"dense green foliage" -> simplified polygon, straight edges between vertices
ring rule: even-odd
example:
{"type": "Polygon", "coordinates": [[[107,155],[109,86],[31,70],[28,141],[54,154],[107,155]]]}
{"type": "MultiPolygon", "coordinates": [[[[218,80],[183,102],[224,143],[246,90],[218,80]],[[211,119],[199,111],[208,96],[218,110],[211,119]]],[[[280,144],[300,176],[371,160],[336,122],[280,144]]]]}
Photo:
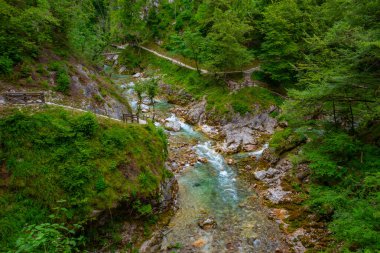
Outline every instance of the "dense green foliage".
{"type": "MultiPolygon", "coordinates": [[[[253,74],[275,86],[287,87],[289,98],[283,105],[281,119],[289,122],[289,128],[274,135],[269,145],[278,153],[282,154],[304,144],[296,161],[308,163],[312,173],[309,198],[306,203],[323,221],[327,222],[336,239],[344,242],[343,248],[352,251],[374,251],[379,248],[379,195],[380,97],[379,88],[380,66],[380,0],[195,0],[155,0],[85,0],[81,1],[59,0],[0,0],[0,75],[9,75],[15,67],[22,78],[31,83],[30,63],[47,48],[62,56],[74,53],[94,60],[109,41],[120,43],[144,43],[165,49],[170,53],[191,61],[195,66],[215,71],[243,68],[252,65],[254,60],[260,60],[261,72],[253,74]]],[[[72,223],[85,215],[91,207],[104,208],[125,195],[138,192],[151,192],[157,182],[158,170],[143,157],[144,152],[161,161],[162,140],[157,141],[157,146],[132,146],[147,141],[146,136],[155,131],[150,127],[109,127],[98,123],[90,116],[72,117],[62,113],[50,112],[32,115],[20,113],[1,120],[0,129],[1,159],[11,173],[8,188],[14,190],[1,195],[0,201],[7,207],[0,211],[2,219],[0,223],[1,243],[6,248],[14,248],[16,237],[25,223],[33,224],[44,223],[59,199],[66,199],[61,205],[68,210],[67,219],[72,223]],[[134,160],[138,161],[138,174],[125,185],[120,175],[134,160]],[[126,163],[118,163],[126,158],[126,163]]],[[[210,76],[200,76],[196,72],[181,68],[161,59],[128,49],[121,54],[119,63],[132,69],[143,68],[159,69],[164,75],[163,81],[174,84],[179,91],[183,89],[197,99],[207,97],[207,110],[218,116],[229,115],[233,112],[244,114],[255,110],[257,104],[267,107],[272,104],[280,105],[282,101],[266,90],[258,87],[245,88],[230,94],[223,81],[210,76]]],[[[66,93],[70,82],[67,67],[51,66],[57,75],[57,90],[66,93]]],[[[149,212],[149,205],[135,205],[141,213],[149,212]]],[[[148,92],[154,97],[156,87],[152,86],[148,92]]],[[[142,86],[141,93],[148,90],[142,86]]]]}
{"type": "Polygon", "coordinates": [[[169,50],[194,60],[197,67],[201,64],[214,71],[229,69],[239,69],[246,64],[252,59],[252,55],[244,45],[248,40],[248,35],[252,30],[252,26],[248,25],[248,20],[240,15],[239,11],[234,10],[239,6],[239,1],[214,1],[210,0],[200,1],[162,1],[157,5],[152,1],[139,0],[133,1],[132,5],[129,1],[119,1],[113,4],[122,8],[113,8],[110,14],[111,22],[116,27],[121,27],[121,30],[115,30],[111,32],[111,36],[116,39],[122,40],[126,39],[132,42],[147,42],[157,40],[163,40],[165,48],[169,50]]]}
{"type": "Polygon", "coordinates": [[[35,59],[44,48],[52,48],[59,53],[69,52],[84,56],[92,60],[101,53],[107,40],[107,6],[105,1],[98,1],[88,0],[82,1],[58,0],[33,0],[29,1],[9,0],[0,0],[0,74],[9,74],[15,64],[22,62],[29,58],[35,59]]]}
{"type": "MultiPolygon", "coordinates": [[[[13,113],[0,119],[0,163],[3,171],[7,176],[1,179],[1,185],[0,236],[0,249],[15,249],[17,239],[22,233],[23,227],[27,224],[32,224],[25,230],[33,233],[17,241],[18,247],[30,247],[37,250],[44,245],[44,241],[29,242],[28,237],[37,234],[51,243],[48,247],[65,247],[72,243],[65,235],[70,235],[72,230],[77,230],[76,224],[86,222],[93,210],[101,210],[112,207],[118,201],[131,202],[131,209],[134,198],[155,197],[157,187],[161,180],[167,176],[164,167],[166,156],[166,140],[163,132],[151,125],[144,126],[131,124],[127,125],[110,121],[98,121],[92,114],[73,115],[61,110],[47,109],[36,114],[28,111],[13,113]],[[55,245],[53,241],[64,243],[55,245]]],[[[145,214],[150,206],[144,204],[141,211],[145,214]]],[[[32,252],[25,250],[21,252],[32,252]]]]}
{"type": "Polygon", "coordinates": [[[304,159],[310,162],[310,167],[312,171],[312,177],[315,184],[312,186],[308,203],[319,216],[323,219],[332,220],[329,226],[330,229],[338,239],[346,242],[344,246],[352,250],[366,249],[372,251],[380,248],[380,219],[379,215],[380,205],[380,200],[379,196],[380,186],[379,170],[380,164],[380,148],[365,144],[342,132],[332,131],[310,143],[305,146],[303,152],[304,159]]]}

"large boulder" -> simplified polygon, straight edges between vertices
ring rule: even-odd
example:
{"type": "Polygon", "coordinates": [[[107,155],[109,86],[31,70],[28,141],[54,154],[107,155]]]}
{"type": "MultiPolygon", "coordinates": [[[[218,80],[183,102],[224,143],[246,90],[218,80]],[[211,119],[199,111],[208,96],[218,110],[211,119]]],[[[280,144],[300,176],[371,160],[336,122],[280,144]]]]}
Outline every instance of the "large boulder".
{"type": "Polygon", "coordinates": [[[200,102],[196,102],[190,105],[189,108],[189,109],[185,115],[184,115],[187,121],[193,125],[200,124],[205,120],[205,114],[207,101],[204,97],[200,102]]]}
{"type": "Polygon", "coordinates": [[[277,124],[277,121],[269,116],[269,112],[264,112],[256,115],[236,116],[231,122],[227,124],[222,127],[222,135],[226,137],[223,143],[219,148],[222,152],[229,153],[235,153],[241,151],[246,151],[248,152],[256,150],[259,143],[259,140],[262,134],[272,134],[277,124]]]}
{"type": "Polygon", "coordinates": [[[181,126],[179,122],[173,121],[166,121],[164,126],[166,130],[177,132],[181,130],[181,126]]]}
{"type": "Polygon", "coordinates": [[[164,124],[164,128],[170,131],[172,131],[177,132],[181,130],[181,124],[179,120],[173,115],[172,116],[165,119],[164,124]]]}

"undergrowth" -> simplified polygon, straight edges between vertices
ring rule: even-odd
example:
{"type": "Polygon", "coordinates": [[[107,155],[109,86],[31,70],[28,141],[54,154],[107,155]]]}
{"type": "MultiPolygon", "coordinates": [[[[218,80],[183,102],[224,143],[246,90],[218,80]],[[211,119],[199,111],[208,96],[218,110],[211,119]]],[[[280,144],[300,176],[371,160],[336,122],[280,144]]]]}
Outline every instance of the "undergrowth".
{"type": "MultiPolygon", "coordinates": [[[[162,130],[158,129],[152,124],[144,125],[130,124],[126,125],[121,123],[103,119],[98,119],[92,114],[73,114],[60,109],[54,109],[47,107],[37,113],[27,109],[3,112],[0,122],[0,167],[3,175],[0,179],[0,202],[2,207],[0,211],[0,248],[6,250],[15,250],[17,239],[24,233],[23,228],[27,225],[41,224],[51,222],[49,215],[57,213],[57,208],[65,211],[65,215],[57,215],[58,219],[54,223],[70,226],[79,223],[85,223],[93,210],[102,210],[110,208],[120,201],[128,202],[133,199],[154,197],[159,184],[168,175],[163,166],[167,155],[166,138],[162,130]]],[[[144,214],[150,210],[146,204],[141,210],[144,214]]]]}

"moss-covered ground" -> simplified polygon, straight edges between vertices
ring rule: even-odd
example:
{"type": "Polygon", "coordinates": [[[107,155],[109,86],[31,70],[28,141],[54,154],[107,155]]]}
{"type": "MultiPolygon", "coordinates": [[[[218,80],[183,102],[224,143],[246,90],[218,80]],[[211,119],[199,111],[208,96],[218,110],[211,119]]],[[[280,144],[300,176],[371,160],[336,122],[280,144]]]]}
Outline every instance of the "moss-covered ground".
{"type": "Polygon", "coordinates": [[[1,171],[0,184],[0,249],[5,250],[15,250],[17,239],[24,233],[22,229],[28,224],[39,224],[47,222],[62,223],[69,227],[73,224],[86,224],[94,210],[106,210],[112,208],[119,202],[131,202],[137,199],[142,201],[130,205],[142,214],[150,213],[153,208],[143,200],[155,197],[160,182],[165,178],[171,176],[163,167],[167,155],[166,138],[163,132],[152,124],[143,125],[127,124],[105,119],[98,119],[92,114],[74,113],[46,106],[42,106],[36,110],[31,108],[15,109],[1,109],[0,120],[0,167],[1,171]]]}

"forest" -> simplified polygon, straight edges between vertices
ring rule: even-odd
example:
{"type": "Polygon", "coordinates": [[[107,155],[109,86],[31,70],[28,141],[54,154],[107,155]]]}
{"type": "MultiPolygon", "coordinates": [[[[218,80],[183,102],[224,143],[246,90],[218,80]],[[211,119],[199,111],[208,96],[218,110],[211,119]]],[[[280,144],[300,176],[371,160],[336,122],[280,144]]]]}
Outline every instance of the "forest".
{"type": "MultiPolygon", "coordinates": [[[[141,0],[84,0],[80,1],[62,0],[0,0],[0,79],[13,83],[24,75],[45,50],[50,50],[61,57],[76,56],[91,64],[102,65],[102,53],[113,44],[145,45],[158,48],[174,56],[189,60],[198,69],[203,68],[213,72],[247,69],[254,63],[260,63],[260,71],[254,73],[254,78],[283,93],[286,98],[282,103],[277,120],[288,122],[288,128],[275,133],[271,141],[272,148],[276,149],[292,138],[303,138],[302,151],[291,160],[295,164],[307,163],[312,171],[310,184],[302,191],[306,196],[301,204],[327,223],[336,244],[325,250],[333,252],[337,244],[341,252],[377,252],[380,248],[380,38],[380,0],[374,0],[141,0]]],[[[10,134],[25,124],[31,124],[35,129],[34,118],[18,115],[6,119],[0,126],[0,138],[9,134],[7,122],[22,120],[10,130],[10,134]]],[[[12,148],[19,149],[21,144],[4,143],[0,140],[1,153],[0,160],[7,155],[12,155],[12,148]]],[[[123,61],[130,66],[138,67],[140,63],[135,54],[126,52],[123,61]]],[[[78,134],[74,117],[72,124],[63,128],[72,128],[69,133],[78,134]]],[[[7,234],[1,228],[0,239],[4,247],[7,234]]],[[[217,85],[224,86],[225,82],[218,80],[217,85]]],[[[85,136],[80,135],[80,141],[87,141],[85,136]]],[[[6,198],[1,198],[2,204],[7,202],[6,198]]],[[[198,97],[204,96],[201,88],[198,97]]],[[[62,117],[54,113],[51,117],[62,117]]]]}

